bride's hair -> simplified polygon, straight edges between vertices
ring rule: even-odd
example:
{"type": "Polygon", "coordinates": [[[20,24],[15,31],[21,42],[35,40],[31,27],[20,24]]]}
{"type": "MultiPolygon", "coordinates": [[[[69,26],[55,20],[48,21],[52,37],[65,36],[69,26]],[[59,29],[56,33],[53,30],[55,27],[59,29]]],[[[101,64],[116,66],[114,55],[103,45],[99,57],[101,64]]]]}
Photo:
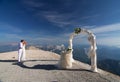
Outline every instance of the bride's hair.
{"type": "Polygon", "coordinates": [[[28,43],[25,41],[23,41],[23,44],[26,45],[28,43]]]}

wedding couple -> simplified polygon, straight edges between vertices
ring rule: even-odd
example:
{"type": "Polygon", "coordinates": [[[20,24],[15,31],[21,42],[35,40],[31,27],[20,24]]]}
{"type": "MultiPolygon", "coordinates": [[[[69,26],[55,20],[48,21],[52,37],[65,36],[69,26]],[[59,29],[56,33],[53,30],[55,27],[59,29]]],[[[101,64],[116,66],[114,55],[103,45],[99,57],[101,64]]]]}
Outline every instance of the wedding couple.
{"type": "Polygon", "coordinates": [[[25,40],[21,40],[19,44],[18,57],[18,62],[25,61],[26,60],[25,55],[26,55],[25,48],[26,44],[27,44],[25,40]]]}

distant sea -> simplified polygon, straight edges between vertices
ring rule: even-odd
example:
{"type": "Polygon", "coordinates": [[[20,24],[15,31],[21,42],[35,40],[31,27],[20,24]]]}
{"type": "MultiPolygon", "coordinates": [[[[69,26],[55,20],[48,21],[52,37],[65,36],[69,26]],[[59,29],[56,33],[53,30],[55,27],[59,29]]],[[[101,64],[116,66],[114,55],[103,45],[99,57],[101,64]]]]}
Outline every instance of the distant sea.
{"type": "MultiPolygon", "coordinates": [[[[102,69],[110,72],[120,76],[120,48],[116,47],[101,46],[99,45],[97,49],[97,60],[98,68],[101,68],[102,69]]],[[[90,60],[85,53],[84,48],[88,48],[90,46],[84,45],[82,46],[74,45],[73,55],[74,59],[78,60],[82,62],[90,64],[90,60]]],[[[18,50],[17,46],[5,45],[4,46],[0,46],[0,53],[12,51],[14,51],[18,50]]],[[[59,54],[61,53],[61,50],[54,49],[56,48],[54,47],[48,47],[47,45],[45,46],[40,47],[37,45],[38,48],[49,51],[52,51],[59,54]]]]}
{"type": "Polygon", "coordinates": [[[0,53],[8,52],[13,51],[14,51],[18,50],[18,46],[8,45],[0,45],[0,53]]]}
{"type": "MultiPolygon", "coordinates": [[[[96,50],[97,54],[97,62],[98,68],[101,68],[102,69],[110,72],[120,76],[120,48],[116,47],[102,46],[98,45],[100,46],[97,46],[97,52],[96,50]]],[[[83,45],[85,46],[74,46],[74,50],[73,53],[74,59],[81,61],[85,63],[86,63],[90,64],[90,60],[85,53],[84,48],[85,48],[89,47],[87,46],[83,45]]]]}

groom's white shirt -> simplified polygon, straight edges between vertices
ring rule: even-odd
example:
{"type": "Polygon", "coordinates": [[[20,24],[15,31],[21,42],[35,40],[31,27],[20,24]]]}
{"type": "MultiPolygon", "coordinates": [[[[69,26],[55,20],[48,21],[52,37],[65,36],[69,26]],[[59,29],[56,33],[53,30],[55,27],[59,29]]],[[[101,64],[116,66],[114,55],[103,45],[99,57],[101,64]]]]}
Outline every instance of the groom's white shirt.
{"type": "Polygon", "coordinates": [[[23,43],[21,41],[19,44],[19,49],[23,49],[23,43]]]}

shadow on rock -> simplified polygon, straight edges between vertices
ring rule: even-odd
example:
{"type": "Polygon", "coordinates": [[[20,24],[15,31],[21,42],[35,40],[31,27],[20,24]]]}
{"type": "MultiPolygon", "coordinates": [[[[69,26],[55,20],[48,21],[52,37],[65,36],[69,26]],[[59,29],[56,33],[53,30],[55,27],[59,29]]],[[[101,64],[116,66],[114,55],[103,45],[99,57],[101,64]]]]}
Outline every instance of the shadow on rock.
{"type": "Polygon", "coordinates": [[[94,73],[90,70],[86,69],[63,69],[61,70],[73,71],[84,71],[91,72],[94,73]]]}
{"type": "Polygon", "coordinates": [[[38,64],[39,65],[33,65],[35,66],[31,67],[24,65],[24,62],[20,62],[16,63],[13,63],[13,65],[17,65],[23,68],[32,69],[41,69],[50,70],[54,70],[58,68],[54,65],[52,64],[46,64],[42,65],[38,64]]]}
{"type": "MultiPolygon", "coordinates": [[[[0,60],[0,62],[17,62],[19,60],[0,60]]],[[[57,60],[27,60],[24,62],[33,61],[59,61],[57,60]]]]}
{"type": "Polygon", "coordinates": [[[17,62],[19,60],[0,60],[0,62],[17,62]]]}

